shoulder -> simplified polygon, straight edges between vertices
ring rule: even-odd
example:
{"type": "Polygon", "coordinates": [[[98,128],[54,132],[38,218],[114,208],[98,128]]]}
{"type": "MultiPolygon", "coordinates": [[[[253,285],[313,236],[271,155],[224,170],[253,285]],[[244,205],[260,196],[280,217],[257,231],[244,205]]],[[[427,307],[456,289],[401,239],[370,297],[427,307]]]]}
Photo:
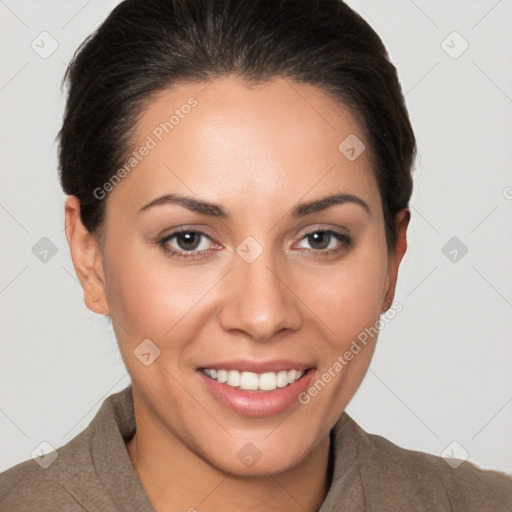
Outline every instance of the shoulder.
{"type": "Polygon", "coordinates": [[[9,511],[26,512],[35,510],[53,512],[58,504],[60,510],[79,511],[85,510],[61,482],[61,475],[56,475],[55,469],[41,467],[35,460],[30,459],[16,465],[0,474],[0,511],[9,511]]]}
{"type": "Polygon", "coordinates": [[[97,415],[87,428],[71,439],[68,443],[41,457],[26,460],[0,473],[0,511],[13,511],[20,512],[37,510],[41,512],[64,510],[71,512],[95,511],[100,510],[105,512],[115,510],[112,506],[112,502],[101,487],[97,474],[92,449],[94,438],[98,436],[97,428],[99,424],[97,415]]]}
{"type": "Polygon", "coordinates": [[[474,510],[480,512],[484,510],[510,510],[512,506],[512,479],[503,473],[481,469],[469,461],[450,460],[451,464],[442,457],[421,452],[402,448],[380,436],[370,435],[370,441],[375,451],[385,455],[381,460],[380,468],[384,471],[389,471],[405,479],[413,477],[414,481],[421,483],[420,493],[430,498],[433,492],[444,494],[451,505],[465,511],[474,510]]]}
{"type": "Polygon", "coordinates": [[[478,512],[510,512],[512,508],[512,478],[503,473],[481,469],[468,461],[451,459],[447,461],[442,457],[400,447],[381,436],[367,433],[350,418],[348,427],[355,430],[360,458],[360,473],[371,488],[370,495],[380,496],[380,500],[386,500],[395,507],[398,502],[408,510],[422,510],[478,512]]]}
{"type": "MultiPolygon", "coordinates": [[[[19,512],[36,510],[45,511],[55,510],[57,504],[61,510],[78,511],[83,511],[84,509],[69,490],[69,486],[62,484],[66,474],[62,472],[62,464],[53,463],[45,468],[44,458],[51,457],[63,452],[64,447],[39,459],[41,465],[34,459],[25,460],[0,474],[0,511],[15,510],[19,512]]],[[[62,456],[58,455],[57,460],[62,456]]]]}

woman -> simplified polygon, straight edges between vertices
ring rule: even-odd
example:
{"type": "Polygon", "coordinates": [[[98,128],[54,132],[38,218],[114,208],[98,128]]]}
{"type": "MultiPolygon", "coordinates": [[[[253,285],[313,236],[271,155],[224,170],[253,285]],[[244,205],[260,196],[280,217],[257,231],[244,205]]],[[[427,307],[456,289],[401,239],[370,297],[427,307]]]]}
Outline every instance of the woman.
{"type": "Polygon", "coordinates": [[[406,248],[415,141],[394,68],[378,35],[355,13],[339,0],[128,0],[120,4],[78,52],[68,70],[69,94],[60,140],[60,172],[66,199],[66,235],[88,309],[110,318],[133,385],[107,398],[91,424],[45,463],[23,462],[1,475],[0,510],[267,511],[454,510],[495,511],[512,509],[512,481],[498,473],[483,471],[466,462],[454,469],[439,457],[403,449],[378,436],[366,434],[344,411],[367,371],[375,347],[380,316],[392,310],[398,269],[406,248]]]}

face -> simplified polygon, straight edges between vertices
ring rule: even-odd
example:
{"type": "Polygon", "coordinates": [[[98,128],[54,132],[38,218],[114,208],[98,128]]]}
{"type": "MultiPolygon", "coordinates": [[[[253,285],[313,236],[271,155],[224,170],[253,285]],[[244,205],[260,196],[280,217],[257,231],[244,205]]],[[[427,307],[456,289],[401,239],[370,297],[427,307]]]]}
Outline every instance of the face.
{"type": "Polygon", "coordinates": [[[297,466],[322,443],[355,392],[367,370],[376,343],[372,338],[349,362],[344,356],[360,333],[378,321],[386,294],[393,296],[398,265],[406,246],[402,235],[395,258],[388,255],[380,193],[370,165],[368,148],[354,161],[337,148],[350,134],[365,140],[354,116],[315,87],[279,79],[252,88],[230,77],[206,83],[184,85],[160,93],[141,114],[133,146],[138,162],[107,195],[104,245],[95,258],[96,280],[90,278],[86,301],[91,310],[110,315],[123,358],[132,379],[137,411],[179,449],[232,474],[277,473],[297,466]],[[255,465],[243,464],[245,454],[259,458],[255,465]],[[171,127],[164,124],[178,110],[171,127]],[[341,369],[335,363],[345,359],[341,369]]]}

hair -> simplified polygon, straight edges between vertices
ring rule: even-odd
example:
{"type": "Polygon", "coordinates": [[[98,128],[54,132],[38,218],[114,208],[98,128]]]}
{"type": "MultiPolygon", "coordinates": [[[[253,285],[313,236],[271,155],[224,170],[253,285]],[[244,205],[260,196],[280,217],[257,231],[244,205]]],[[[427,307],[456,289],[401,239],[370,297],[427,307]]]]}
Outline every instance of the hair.
{"type": "Polygon", "coordinates": [[[412,192],[412,168],[416,154],[416,143],[396,71],[380,38],[367,22],[340,0],[125,0],[117,6],[99,28],[80,45],[67,69],[63,82],[68,84],[68,95],[62,127],[58,135],[60,180],[64,192],[79,199],[81,220],[90,233],[98,235],[105,221],[105,201],[96,197],[94,190],[104,185],[127,160],[137,121],[147,104],[160,92],[177,84],[206,81],[225,76],[238,76],[249,85],[263,83],[273,78],[286,78],[322,89],[332,99],[349,109],[362,130],[381,197],[388,250],[394,251],[397,238],[396,213],[407,208],[412,192]]]}

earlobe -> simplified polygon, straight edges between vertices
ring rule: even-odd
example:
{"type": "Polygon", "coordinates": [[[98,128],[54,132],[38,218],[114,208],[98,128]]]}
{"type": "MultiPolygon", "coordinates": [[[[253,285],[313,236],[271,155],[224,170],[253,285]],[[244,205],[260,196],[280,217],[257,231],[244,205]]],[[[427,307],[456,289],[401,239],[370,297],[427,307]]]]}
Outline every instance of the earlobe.
{"type": "Polygon", "coordinates": [[[389,260],[388,273],[388,282],[382,308],[383,313],[388,310],[393,302],[395,291],[399,267],[403,257],[407,249],[407,240],[406,235],[408,226],[410,219],[410,213],[409,209],[402,209],[396,216],[396,241],[395,250],[389,260]]]}
{"type": "Polygon", "coordinates": [[[80,214],[80,204],[77,196],[68,196],[65,203],[65,230],[75,271],[84,291],[84,301],[87,307],[92,311],[102,315],[108,315],[109,313],[106,297],[105,288],[105,281],[102,255],[96,239],[85,227],[82,222],[80,214]]]}

